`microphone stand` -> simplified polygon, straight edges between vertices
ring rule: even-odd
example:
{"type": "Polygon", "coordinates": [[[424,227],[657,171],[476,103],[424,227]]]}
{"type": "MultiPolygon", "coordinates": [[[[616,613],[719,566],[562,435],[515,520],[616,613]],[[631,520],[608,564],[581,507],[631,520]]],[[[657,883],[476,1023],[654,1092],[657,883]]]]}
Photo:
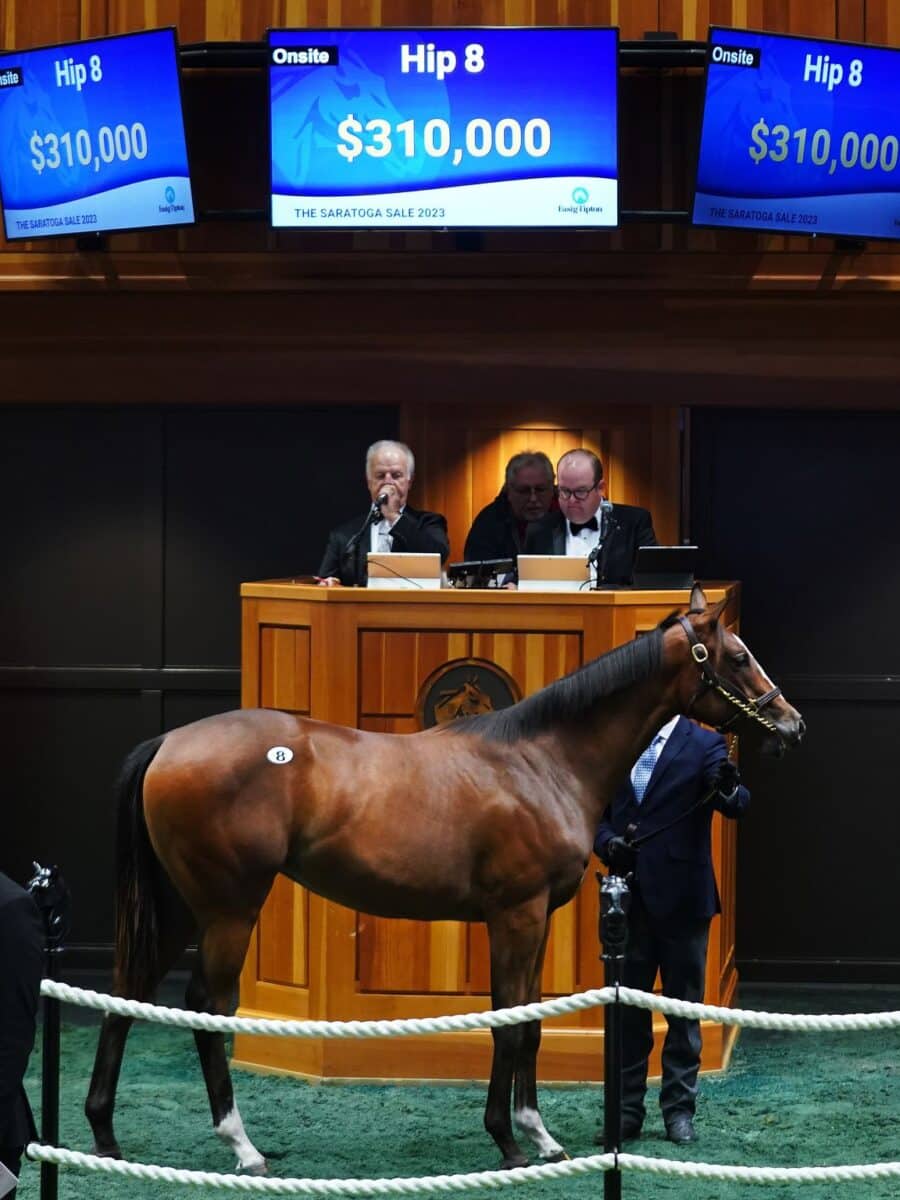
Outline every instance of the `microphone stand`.
{"type": "MultiPolygon", "coordinates": [[[[348,559],[354,554],[362,537],[376,521],[381,519],[382,514],[381,505],[374,501],[361,527],[348,541],[342,553],[342,561],[345,565],[348,559]]],[[[352,575],[356,575],[355,569],[352,575]]]]}
{"type": "Polygon", "coordinates": [[[606,584],[607,580],[607,569],[610,550],[614,534],[620,527],[618,522],[614,519],[610,518],[607,532],[602,544],[598,567],[598,584],[606,584]]]}
{"type": "Polygon", "coordinates": [[[620,528],[619,524],[607,511],[603,516],[601,531],[602,539],[589,555],[588,560],[589,569],[596,565],[597,571],[596,582],[593,586],[592,591],[606,585],[606,574],[609,555],[614,533],[620,528]]]}

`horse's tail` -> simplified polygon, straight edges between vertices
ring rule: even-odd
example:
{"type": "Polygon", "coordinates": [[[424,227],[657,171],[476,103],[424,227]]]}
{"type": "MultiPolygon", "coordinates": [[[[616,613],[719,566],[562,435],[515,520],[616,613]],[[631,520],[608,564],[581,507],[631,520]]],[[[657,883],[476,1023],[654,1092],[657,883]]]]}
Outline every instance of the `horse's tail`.
{"type": "Polygon", "coordinates": [[[163,735],[139,744],[126,759],[115,788],[117,813],[116,866],[116,989],[123,996],[145,999],[156,986],[159,954],[159,911],[161,871],[149,838],[143,808],[143,783],[146,772],[164,739],[163,735]]]}

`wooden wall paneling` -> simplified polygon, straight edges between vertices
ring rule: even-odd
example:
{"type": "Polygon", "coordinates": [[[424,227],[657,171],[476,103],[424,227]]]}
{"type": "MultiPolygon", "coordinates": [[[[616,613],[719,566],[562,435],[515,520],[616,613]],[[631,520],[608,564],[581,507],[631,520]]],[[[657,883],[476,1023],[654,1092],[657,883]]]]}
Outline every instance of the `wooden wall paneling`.
{"type": "Polygon", "coordinates": [[[866,0],[839,0],[837,8],[837,28],[836,37],[851,41],[864,41],[877,42],[879,39],[866,36],[866,12],[867,4],[866,0]]]}
{"type": "Polygon", "coordinates": [[[283,709],[309,716],[310,706],[310,629],[288,629],[276,627],[263,627],[260,632],[260,706],[283,709]]]}
{"type": "Polygon", "coordinates": [[[11,49],[25,48],[77,40],[84,35],[80,23],[80,0],[59,0],[55,3],[35,3],[31,0],[4,0],[2,6],[2,23],[3,45],[11,49]]]}
{"type": "Polygon", "coordinates": [[[280,874],[276,879],[269,897],[261,913],[258,925],[258,977],[267,982],[303,987],[308,986],[309,976],[308,951],[308,892],[280,874]]]}
{"type": "Polygon", "coordinates": [[[618,26],[621,31],[620,35],[623,40],[641,40],[645,32],[658,30],[659,26],[658,0],[614,0],[610,7],[610,24],[618,26]]]}
{"type": "Polygon", "coordinates": [[[469,993],[490,995],[490,952],[486,925],[473,923],[466,925],[467,978],[466,986],[469,993]]]}
{"type": "MultiPolygon", "coordinates": [[[[836,38],[841,9],[848,6],[848,0],[659,0],[659,28],[674,31],[680,38],[704,40],[710,24],[792,33],[805,36],[836,38]]],[[[890,0],[868,0],[877,4],[890,3],[890,0]]],[[[857,0],[849,0],[850,6],[856,6],[857,0]]]]}
{"type": "Polygon", "coordinates": [[[411,716],[374,716],[369,715],[359,718],[358,728],[371,732],[402,734],[416,732],[419,727],[415,718],[411,716]]]}
{"type": "Polygon", "coordinates": [[[409,920],[379,918],[360,913],[357,917],[358,981],[360,992],[388,992],[422,993],[430,990],[431,937],[429,923],[409,920]]]}
{"type": "MultiPolygon", "coordinates": [[[[864,11],[864,37],[865,41],[883,45],[900,46],[900,8],[894,0],[865,0],[864,11]]],[[[853,4],[854,11],[858,5],[853,4]]],[[[841,1],[846,4],[847,0],[841,1]]]]}
{"type": "Polygon", "coordinates": [[[545,451],[555,463],[562,452],[577,445],[595,450],[604,462],[608,495],[615,501],[637,504],[650,508],[660,541],[677,542],[680,517],[680,445],[678,408],[673,404],[608,405],[587,406],[583,401],[566,404],[555,397],[545,407],[554,409],[552,422],[541,417],[539,404],[532,402],[517,407],[501,402],[474,404],[461,412],[442,405],[422,406],[404,405],[401,410],[401,431],[418,457],[422,451],[430,465],[427,477],[420,477],[416,493],[416,503],[447,515],[451,542],[451,562],[462,558],[466,534],[476,513],[496,496],[503,482],[505,465],[511,455],[525,448],[545,451]]]}
{"type": "Polygon", "coordinates": [[[414,718],[418,691],[431,672],[450,659],[469,656],[471,650],[468,633],[431,633],[364,630],[360,634],[360,716],[367,718],[377,715],[414,718]]]}
{"type": "Polygon", "coordinates": [[[251,599],[243,600],[241,634],[241,707],[246,708],[259,707],[261,703],[260,692],[260,675],[262,660],[260,644],[260,624],[258,616],[258,601],[251,599]]]}
{"type": "Polygon", "coordinates": [[[396,992],[417,994],[458,993],[465,989],[465,926],[457,921],[427,922],[375,918],[364,914],[357,914],[358,976],[360,992],[396,992]]]}

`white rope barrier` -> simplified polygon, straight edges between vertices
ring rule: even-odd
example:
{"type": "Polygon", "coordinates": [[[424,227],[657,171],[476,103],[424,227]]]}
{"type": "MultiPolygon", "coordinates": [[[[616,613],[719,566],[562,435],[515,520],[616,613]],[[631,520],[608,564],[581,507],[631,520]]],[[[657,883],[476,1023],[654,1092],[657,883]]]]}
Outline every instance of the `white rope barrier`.
{"type": "Polygon", "coordinates": [[[580,1176],[617,1167],[635,1172],[731,1182],[782,1183],[850,1182],[900,1177],[900,1162],[829,1166],[785,1167],[755,1167],[680,1161],[629,1154],[599,1154],[535,1166],[452,1175],[350,1180],[299,1178],[279,1179],[163,1167],[107,1158],[32,1143],[26,1148],[29,1159],[133,1178],[241,1191],[288,1195],[341,1196],[379,1196],[470,1191],[481,1188],[494,1189],[542,1181],[580,1176]]]}
{"type": "Polygon", "coordinates": [[[327,1196],[377,1196],[470,1191],[481,1188],[495,1189],[527,1183],[570,1177],[610,1169],[615,1165],[615,1154],[600,1154],[554,1163],[500,1170],[490,1170],[463,1174],[400,1178],[345,1180],[302,1178],[272,1178],[201,1171],[151,1165],[107,1158],[31,1143],[27,1148],[27,1156],[34,1160],[136,1178],[251,1192],[327,1196]]]}
{"type": "MultiPolygon", "coordinates": [[[[201,1171],[129,1162],[32,1143],[27,1148],[28,1157],[37,1161],[136,1178],[238,1191],[284,1195],[343,1196],[375,1196],[494,1189],[618,1168],[639,1172],[728,1181],[771,1183],[847,1182],[900,1176],[900,1162],[834,1166],[782,1167],[751,1167],[689,1162],[627,1154],[597,1154],[564,1161],[507,1170],[412,1178],[346,1180],[282,1179],[201,1171]]],[[[614,1002],[616,988],[595,989],[553,1000],[490,1011],[429,1018],[382,1021],[301,1021],[221,1017],[128,1000],[44,979],[41,995],[100,1011],[184,1028],[290,1037],[384,1037],[493,1028],[577,1011],[614,1002]]],[[[761,1029],[801,1031],[880,1030],[900,1027],[900,1011],[828,1015],[774,1014],[690,1003],[620,986],[619,1001],[666,1014],[761,1029]]]]}
{"type": "Polygon", "coordinates": [[[490,1011],[425,1018],[365,1021],[342,1021],[236,1018],[183,1010],[110,996],[45,979],[40,990],[42,994],[68,1003],[101,1011],[183,1028],[226,1033],[243,1033],[282,1037],[363,1038],[411,1036],[432,1033],[467,1031],[511,1025],[582,1010],[612,1002],[616,996],[613,988],[594,989],[567,997],[490,1011]]]}
{"type": "MultiPolygon", "coordinates": [[[[594,989],[555,999],[501,1009],[427,1018],[366,1021],[306,1021],[228,1017],[188,1011],[115,997],[44,979],[41,994],[78,1006],[183,1028],[226,1033],[244,1033],[279,1037],[366,1038],[405,1036],[486,1029],[562,1015],[612,1003],[616,996],[613,988],[594,989]]],[[[673,999],[620,986],[620,1002],[664,1014],[771,1031],[819,1032],[866,1031],[900,1028],[900,1011],[867,1013],[814,1015],[758,1012],[752,1010],[719,1007],[673,999]]]]}
{"type": "Polygon", "coordinates": [[[713,1006],[674,999],[620,986],[619,995],[621,1002],[670,1015],[710,1021],[721,1024],[735,1024],[743,1027],[777,1031],[817,1032],[868,1031],[900,1028],[900,1011],[844,1014],[822,1014],[814,1015],[758,1012],[751,1010],[713,1006]]]}

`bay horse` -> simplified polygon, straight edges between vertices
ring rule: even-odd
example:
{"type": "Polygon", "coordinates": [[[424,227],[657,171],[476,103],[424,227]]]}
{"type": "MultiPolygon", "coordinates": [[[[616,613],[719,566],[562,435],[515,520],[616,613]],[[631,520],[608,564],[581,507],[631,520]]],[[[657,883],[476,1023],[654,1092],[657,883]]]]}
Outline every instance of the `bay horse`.
{"type": "MultiPolygon", "coordinates": [[[[537,1001],[551,913],[574,896],[587,869],[596,828],[611,797],[655,732],[677,712],[722,728],[735,717],[755,724],[764,750],[780,753],[803,737],[804,723],[739,639],[719,620],[725,603],[711,608],[697,586],[686,615],[674,613],[649,633],[607,653],[510,707],[404,735],[366,732],[271,710],[242,710],[202,719],[144,743],[131,752],[118,783],[116,993],[146,1000],[196,934],[200,954],[185,995],[188,1009],[226,1013],[254,925],[278,872],[328,899],[378,917],[486,922],[489,936],[492,1004],[496,1008],[537,1001]]],[[[540,1022],[493,1030],[493,1056],[484,1121],[508,1168],[528,1163],[513,1133],[510,1104],[513,1087],[516,1124],[546,1162],[566,1155],[540,1119],[535,1085],[540,1022]]],[[[198,1031],[195,1035],[216,1133],[235,1151],[241,1171],[264,1173],[266,1161],[248,1138],[235,1102],[222,1035],[198,1031]]],[[[120,1156],[112,1124],[115,1094],[130,1018],[108,1014],[103,1022],[85,1109],[99,1155],[120,1156]]]]}

